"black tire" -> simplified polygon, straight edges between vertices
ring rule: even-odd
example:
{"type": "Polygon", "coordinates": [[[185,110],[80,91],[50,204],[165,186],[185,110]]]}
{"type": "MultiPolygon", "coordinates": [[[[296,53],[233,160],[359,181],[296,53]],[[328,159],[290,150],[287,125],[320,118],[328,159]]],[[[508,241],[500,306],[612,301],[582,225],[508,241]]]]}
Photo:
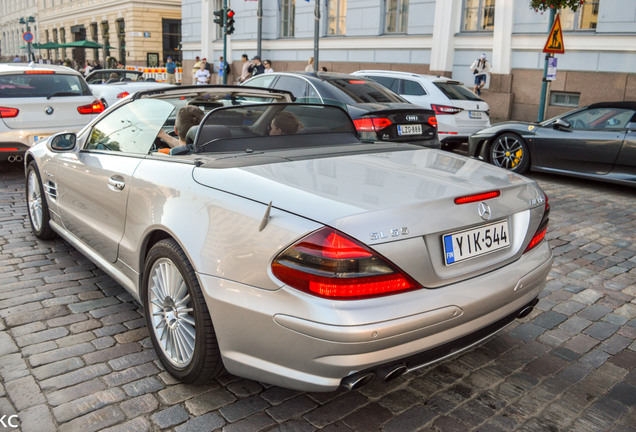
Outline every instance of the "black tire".
{"type": "Polygon", "coordinates": [[[518,173],[524,173],[529,169],[531,157],[528,146],[524,139],[518,135],[513,133],[504,133],[494,138],[489,146],[487,154],[488,160],[493,165],[518,173]]]}
{"type": "Polygon", "coordinates": [[[224,370],[219,348],[211,318],[208,310],[194,270],[180,246],[172,238],[158,241],[150,250],[145,262],[143,277],[141,298],[145,311],[145,317],[151,339],[161,363],[170,374],[184,383],[207,383],[224,370]],[[185,285],[188,294],[177,288],[183,285],[166,283],[162,285],[162,271],[176,271],[185,285]],[[188,302],[179,304],[179,299],[183,299],[189,296],[188,302]],[[187,340],[193,331],[194,335],[194,342],[187,340]],[[175,287],[171,292],[169,285],[175,287]],[[181,339],[182,345],[176,342],[181,339]],[[163,301],[160,297],[165,293],[163,301]],[[185,312],[178,308],[186,308],[185,312]],[[187,352],[192,347],[192,353],[187,352]],[[185,347],[180,351],[179,346],[185,347]],[[157,290],[161,286],[163,291],[157,290]]]}
{"type": "Polygon", "coordinates": [[[37,238],[45,240],[51,240],[57,236],[50,226],[50,214],[39,171],[34,161],[28,163],[26,178],[26,195],[27,207],[30,224],[32,231],[37,238]]]}

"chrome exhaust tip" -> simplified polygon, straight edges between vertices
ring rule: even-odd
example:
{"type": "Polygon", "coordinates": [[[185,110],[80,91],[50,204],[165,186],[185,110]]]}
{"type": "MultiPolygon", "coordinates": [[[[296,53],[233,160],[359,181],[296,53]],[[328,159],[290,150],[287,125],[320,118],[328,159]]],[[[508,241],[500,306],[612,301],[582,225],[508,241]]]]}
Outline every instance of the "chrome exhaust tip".
{"type": "Polygon", "coordinates": [[[363,373],[356,373],[348,376],[342,379],[341,384],[345,389],[349,390],[353,390],[357,389],[370,382],[376,375],[372,372],[367,372],[363,373]]]}
{"type": "Polygon", "coordinates": [[[20,155],[16,155],[15,157],[15,161],[17,162],[21,162],[23,161],[23,157],[20,155]]]}
{"type": "Polygon", "coordinates": [[[518,318],[523,318],[529,315],[538,302],[539,300],[536,298],[531,302],[524,308],[520,311],[517,317],[518,318]]]}
{"type": "Polygon", "coordinates": [[[395,365],[381,369],[376,372],[378,376],[386,382],[391,381],[407,372],[408,368],[403,364],[395,365]]]}
{"type": "Polygon", "coordinates": [[[9,155],[7,160],[9,160],[7,161],[11,163],[15,162],[15,158],[17,158],[13,155],[9,155]]]}

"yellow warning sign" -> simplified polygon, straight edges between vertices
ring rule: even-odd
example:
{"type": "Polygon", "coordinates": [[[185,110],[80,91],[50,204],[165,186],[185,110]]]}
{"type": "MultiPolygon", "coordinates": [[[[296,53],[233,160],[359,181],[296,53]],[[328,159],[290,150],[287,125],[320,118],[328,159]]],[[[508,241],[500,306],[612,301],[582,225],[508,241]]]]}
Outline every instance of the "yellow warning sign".
{"type": "Polygon", "coordinates": [[[556,53],[563,54],[565,51],[564,47],[562,29],[559,14],[556,14],[554,22],[550,31],[545,45],[543,51],[545,53],[556,53]]]}

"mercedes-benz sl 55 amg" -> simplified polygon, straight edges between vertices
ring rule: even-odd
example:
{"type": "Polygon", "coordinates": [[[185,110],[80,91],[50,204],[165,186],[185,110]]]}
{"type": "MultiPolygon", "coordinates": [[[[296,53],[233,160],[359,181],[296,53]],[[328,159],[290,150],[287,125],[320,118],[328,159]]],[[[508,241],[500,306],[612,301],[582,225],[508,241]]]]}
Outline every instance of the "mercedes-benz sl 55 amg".
{"type": "Polygon", "coordinates": [[[59,234],[127,289],[143,306],[150,335],[161,362],[172,375],[187,383],[203,383],[225,370],[235,375],[290,388],[315,391],[355,388],[376,377],[385,380],[469,349],[531,310],[543,288],[553,260],[545,235],[550,211],[546,196],[534,181],[491,165],[443,151],[399,142],[361,142],[351,118],[338,106],[292,103],[289,92],[245,87],[186,86],[138,93],[101,115],[78,133],[60,133],[32,147],[25,156],[28,212],[34,234],[44,240],[59,234]],[[185,144],[166,152],[159,134],[172,132],[179,109],[192,104],[205,111],[203,121],[190,129],[185,144]]]}

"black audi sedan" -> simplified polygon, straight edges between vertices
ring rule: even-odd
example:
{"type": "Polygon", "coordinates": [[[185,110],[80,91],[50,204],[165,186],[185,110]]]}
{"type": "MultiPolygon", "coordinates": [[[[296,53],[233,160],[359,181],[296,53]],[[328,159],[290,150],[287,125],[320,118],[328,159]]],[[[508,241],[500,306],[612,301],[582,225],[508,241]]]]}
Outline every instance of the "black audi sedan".
{"type": "Polygon", "coordinates": [[[362,141],[385,141],[402,142],[436,148],[440,147],[436,129],[437,121],[434,111],[414,105],[372,80],[363,77],[345,74],[322,72],[276,72],[256,76],[243,83],[248,86],[270,88],[291,91],[298,103],[316,103],[339,106],[345,109],[351,117],[362,141]]]}

